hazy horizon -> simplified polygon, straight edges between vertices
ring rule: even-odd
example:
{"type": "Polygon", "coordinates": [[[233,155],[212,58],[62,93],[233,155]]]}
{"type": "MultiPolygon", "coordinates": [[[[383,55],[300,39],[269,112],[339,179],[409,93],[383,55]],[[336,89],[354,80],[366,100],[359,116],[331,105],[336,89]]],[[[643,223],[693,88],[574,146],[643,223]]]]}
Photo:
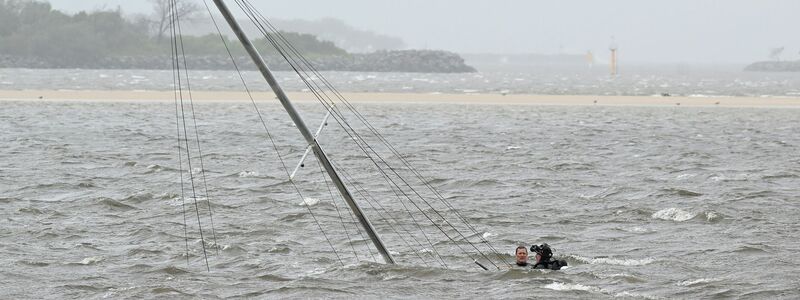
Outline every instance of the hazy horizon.
{"type": "MultiPolygon", "coordinates": [[[[543,1],[504,0],[491,2],[471,0],[407,1],[372,0],[346,0],[333,2],[313,0],[309,1],[286,1],[267,4],[254,3],[267,17],[279,19],[297,19],[314,20],[329,17],[339,19],[356,28],[403,39],[410,49],[439,49],[463,53],[484,53],[517,54],[526,53],[555,54],[559,53],[580,54],[592,51],[599,62],[605,61],[612,35],[619,47],[619,57],[622,62],[655,63],[697,63],[710,64],[747,63],[767,59],[771,48],[786,47],[781,58],[785,60],[800,60],[800,40],[792,29],[800,27],[800,20],[795,15],[800,9],[800,1],[772,0],[755,3],[743,0],[713,1],[678,0],[655,3],[632,0],[621,0],[601,2],[572,0],[555,3],[543,1]]],[[[55,9],[76,12],[81,10],[114,9],[120,7],[125,14],[150,13],[152,3],[145,1],[133,3],[120,0],[50,0],[55,9]]]]}

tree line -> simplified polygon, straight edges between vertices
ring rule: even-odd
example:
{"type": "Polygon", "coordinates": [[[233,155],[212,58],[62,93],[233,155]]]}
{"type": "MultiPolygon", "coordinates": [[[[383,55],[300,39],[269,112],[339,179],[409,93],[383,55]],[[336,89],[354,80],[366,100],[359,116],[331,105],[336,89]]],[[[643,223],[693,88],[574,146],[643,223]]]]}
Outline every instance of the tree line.
{"type": "MultiPolygon", "coordinates": [[[[65,64],[78,65],[115,56],[161,56],[170,54],[169,23],[165,23],[163,11],[165,0],[150,0],[154,5],[154,13],[150,16],[141,16],[134,18],[125,18],[121,10],[106,10],[69,14],[53,9],[49,3],[35,0],[0,0],[0,54],[10,56],[40,59],[46,61],[58,60],[65,64]]],[[[347,55],[347,52],[337,47],[331,42],[318,40],[315,35],[286,32],[281,34],[303,53],[309,56],[347,55]]],[[[228,55],[217,33],[203,36],[183,36],[182,41],[187,55],[228,55]]],[[[254,41],[263,55],[276,55],[275,51],[263,37],[254,41]]],[[[244,51],[237,41],[224,37],[234,55],[245,55],[244,51]]],[[[187,12],[184,16],[188,20],[200,10],[185,3],[187,12]]]]}

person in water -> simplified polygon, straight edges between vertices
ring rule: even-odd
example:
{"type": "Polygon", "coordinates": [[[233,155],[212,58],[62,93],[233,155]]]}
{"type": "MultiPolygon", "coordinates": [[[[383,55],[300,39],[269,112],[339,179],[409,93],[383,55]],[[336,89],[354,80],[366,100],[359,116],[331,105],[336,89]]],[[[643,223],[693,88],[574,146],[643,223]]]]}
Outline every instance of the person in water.
{"type": "Polygon", "coordinates": [[[541,245],[531,245],[530,251],[536,253],[535,258],[535,264],[533,265],[533,269],[545,269],[558,270],[568,265],[565,260],[557,260],[552,257],[552,250],[548,244],[544,243],[541,245]]]}
{"type": "Polygon", "coordinates": [[[528,259],[528,251],[526,247],[524,246],[518,246],[515,251],[516,259],[516,265],[526,267],[524,266],[529,266],[528,259]]]}

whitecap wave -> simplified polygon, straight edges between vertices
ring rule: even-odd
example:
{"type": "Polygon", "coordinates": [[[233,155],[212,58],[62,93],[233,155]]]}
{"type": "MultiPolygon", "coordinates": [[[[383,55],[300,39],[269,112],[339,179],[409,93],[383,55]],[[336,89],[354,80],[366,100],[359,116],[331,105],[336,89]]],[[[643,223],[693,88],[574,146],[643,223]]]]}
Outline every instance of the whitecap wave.
{"type": "Polygon", "coordinates": [[[676,284],[679,286],[691,286],[703,283],[709,283],[717,281],[716,279],[710,278],[698,278],[700,279],[682,281],[676,284]]]}
{"type": "Polygon", "coordinates": [[[657,297],[653,296],[636,293],[629,292],[625,291],[613,295],[616,297],[623,298],[636,298],[651,299],[655,300],[656,299],[662,299],[657,297]]]}
{"type": "Polygon", "coordinates": [[[615,278],[635,278],[636,276],[625,273],[619,273],[605,274],[599,273],[601,274],[595,274],[598,278],[602,279],[615,278]]]}
{"type": "Polygon", "coordinates": [[[578,284],[567,283],[557,282],[552,282],[552,283],[545,285],[544,288],[559,291],[580,291],[599,292],[600,290],[599,288],[595,287],[578,284]]]}
{"type": "Polygon", "coordinates": [[[259,173],[255,171],[243,171],[239,173],[238,172],[238,176],[244,178],[251,177],[255,177],[259,176],[259,173]]]}
{"type": "Polygon", "coordinates": [[[653,232],[652,230],[637,226],[633,226],[635,227],[619,227],[618,229],[626,232],[635,233],[648,233],[653,232]]]}
{"type": "Polygon", "coordinates": [[[712,211],[710,211],[705,213],[707,221],[712,222],[717,221],[722,219],[722,216],[712,211]]]}
{"type": "Polygon", "coordinates": [[[95,264],[104,260],[102,257],[96,256],[92,256],[94,257],[88,257],[83,259],[79,264],[86,265],[90,265],[95,264]]]}
{"type": "Polygon", "coordinates": [[[681,222],[689,220],[695,217],[697,215],[694,213],[688,212],[678,208],[667,208],[658,211],[652,214],[652,218],[666,220],[681,222]]]}
{"type": "Polygon", "coordinates": [[[572,255],[571,257],[583,262],[591,264],[621,265],[624,266],[637,266],[646,265],[651,263],[655,261],[655,259],[650,257],[641,259],[630,259],[608,258],[589,258],[578,256],[572,255]]]}
{"type": "Polygon", "coordinates": [[[314,206],[318,204],[319,204],[320,200],[316,198],[315,198],[308,197],[304,198],[302,202],[297,205],[304,206],[314,206]]]}

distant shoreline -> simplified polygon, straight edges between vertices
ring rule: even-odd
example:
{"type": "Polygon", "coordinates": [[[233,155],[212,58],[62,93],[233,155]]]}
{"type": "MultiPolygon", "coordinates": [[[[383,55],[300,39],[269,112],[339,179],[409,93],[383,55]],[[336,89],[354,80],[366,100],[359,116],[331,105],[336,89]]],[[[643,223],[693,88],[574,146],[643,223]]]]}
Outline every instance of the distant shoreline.
{"type": "Polygon", "coordinates": [[[763,61],[757,62],[747,65],[744,69],[744,71],[759,72],[800,72],[800,59],[795,61],[763,61]]]}
{"type": "MultiPolygon", "coordinates": [[[[349,101],[360,103],[407,103],[505,105],[526,105],[611,106],[722,107],[800,108],[800,97],[718,97],[714,96],[702,97],[621,96],[567,95],[498,94],[480,93],[459,94],[449,93],[404,93],[346,92],[342,95],[349,101]]],[[[0,101],[97,102],[165,102],[174,100],[174,93],[170,91],[108,90],[0,90],[0,101]]],[[[192,100],[204,102],[236,102],[249,101],[247,94],[243,92],[219,91],[192,91],[192,100]]],[[[290,99],[299,102],[307,102],[316,100],[311,93],[287,92],[290,99]]],[[[255,101],[274,100],[276,96],[271,92],[253,92],[255,101]]]]}
{"type": "MultiPolygon", "coordinates": [[[[314,68],[319,71],[380,72],[443,73],[475,73],[476,69],[466,64],[459,54],[442,50],[411,50],[404,50],[378,51],[366,53],[351,53],[343,54],[311,55],[306,58],[314,68]]],[[[0,68],[63,69],[131,70],[170,70],[172,66],[172,57],[164,55],[106,56],[94,60],[84,61],[66,60],[60,57],[25,57],[8,55],[0,53],[0,68]]],[[[235,57],[239,65],[233,66],[230,56],[224,55],[190,55],[181,58],[194,70],[234,70],[234,66],[242,70],[257,70],[256,66],[249,57],[243,54],[235,57]]],[[[275,54],[262,57],[273,71],[292,71],[293,67],[281,56],[275,54]]]]}

